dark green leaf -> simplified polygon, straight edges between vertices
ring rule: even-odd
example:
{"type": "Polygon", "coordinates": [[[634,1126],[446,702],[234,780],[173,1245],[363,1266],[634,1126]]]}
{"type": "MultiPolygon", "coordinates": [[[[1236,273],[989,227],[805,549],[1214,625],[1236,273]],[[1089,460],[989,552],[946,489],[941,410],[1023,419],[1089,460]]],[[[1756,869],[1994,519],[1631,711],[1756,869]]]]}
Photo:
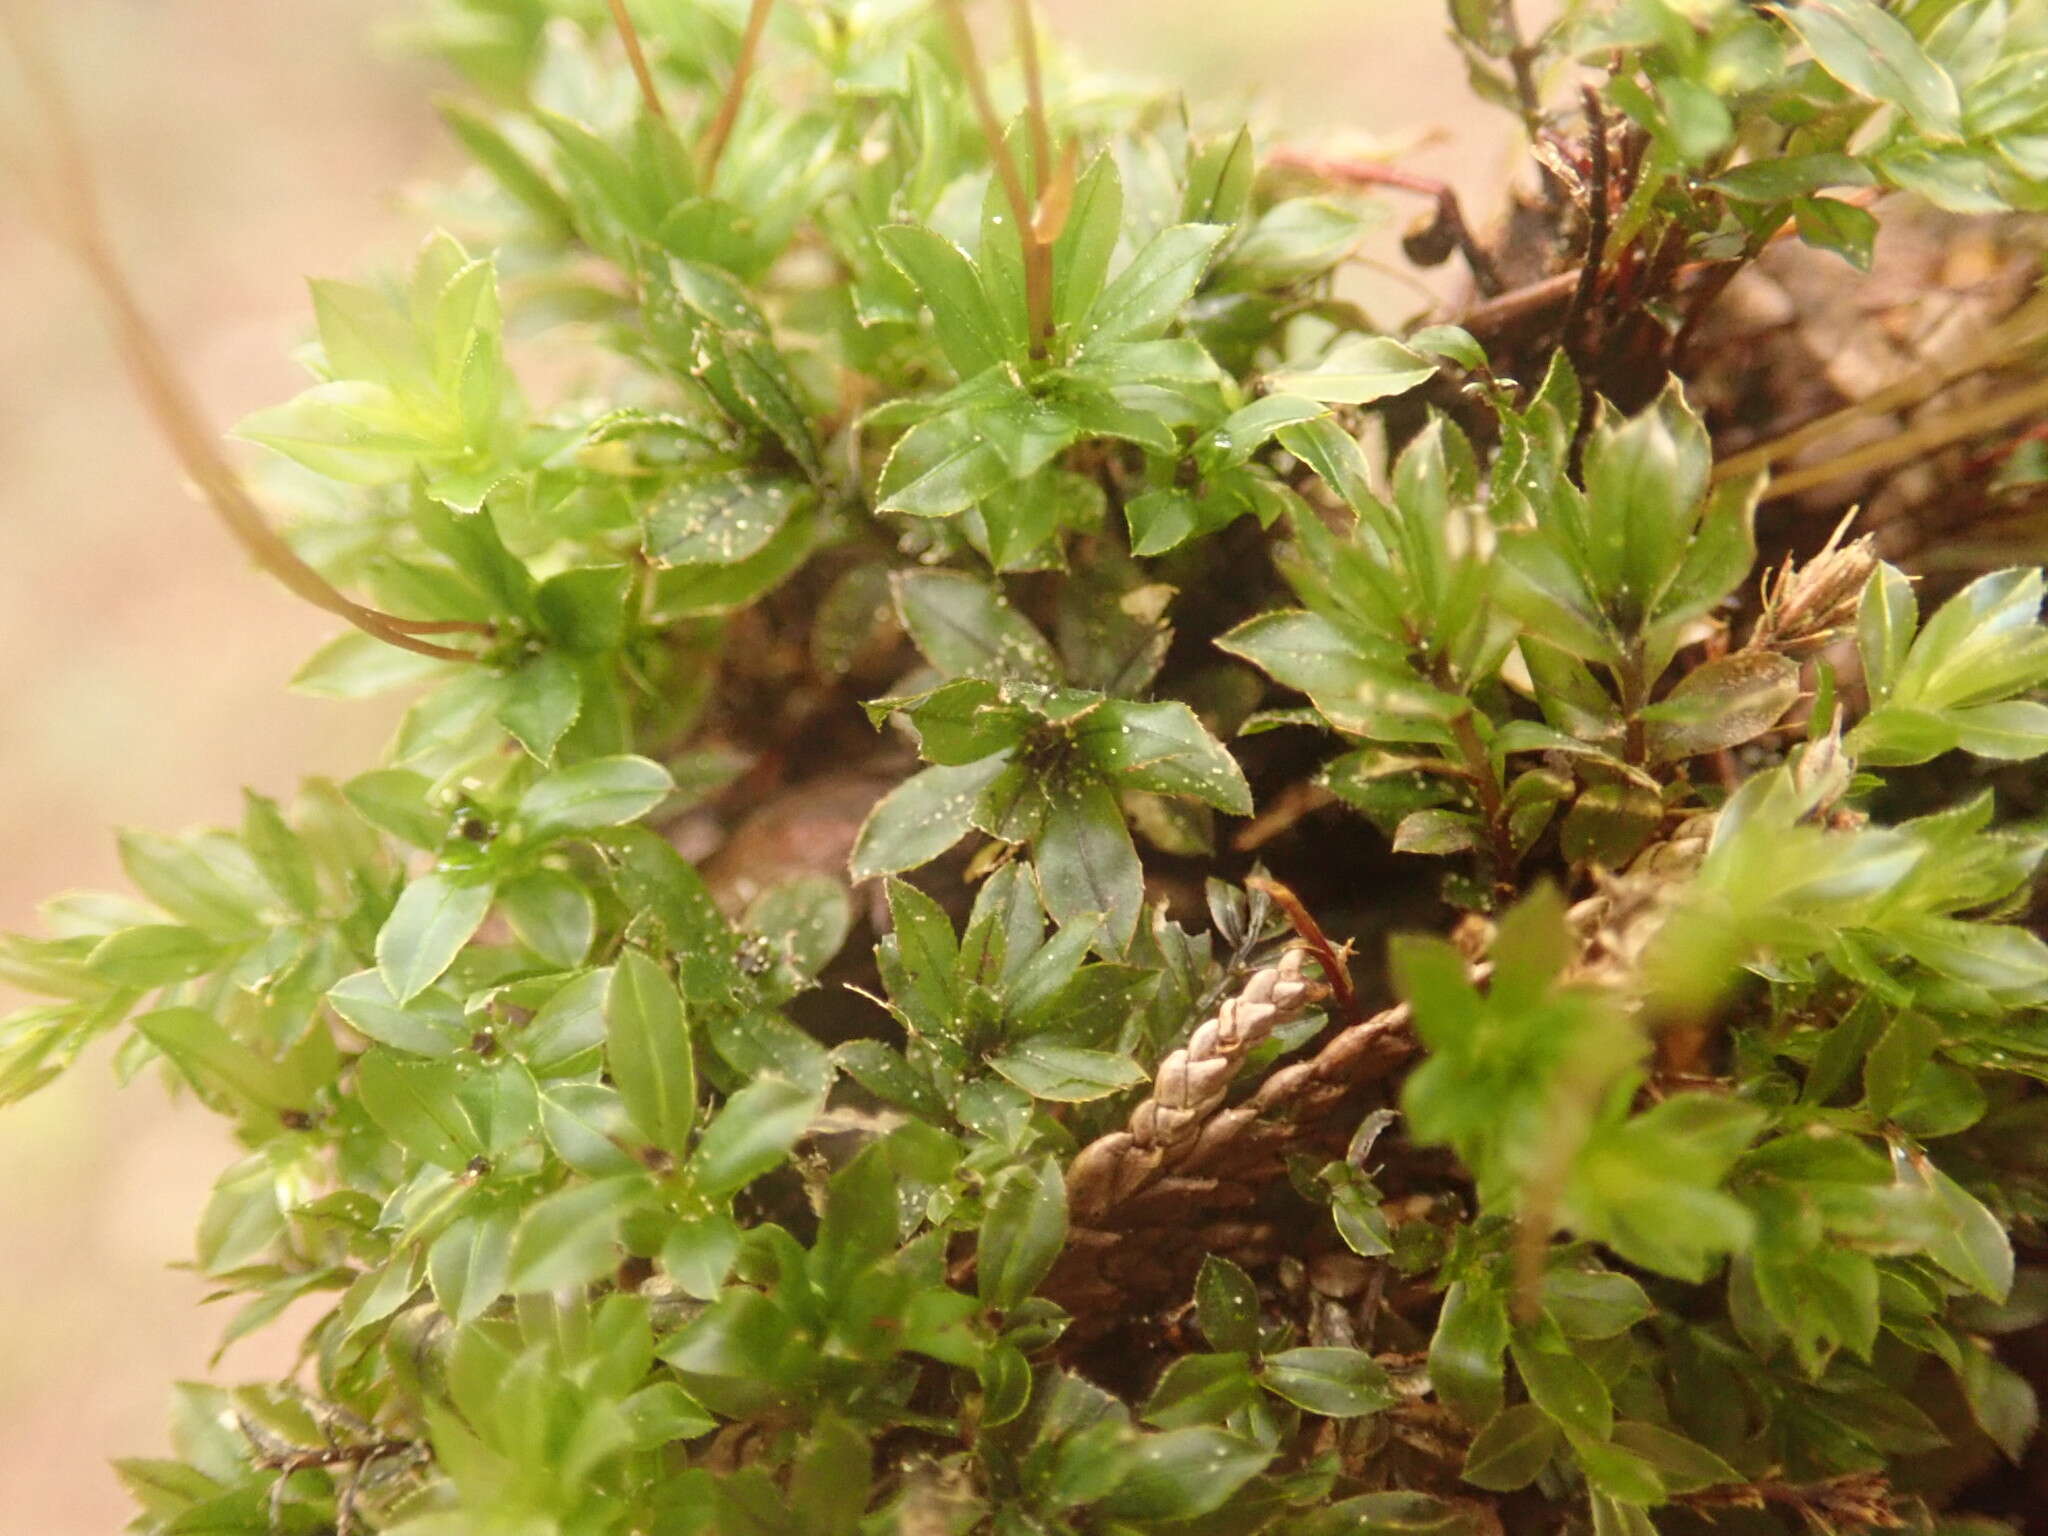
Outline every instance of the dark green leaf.
{"type": "Polygon", "coordinates": [[[680,1159],[686,1152],[696,1116],[695,1064],[681,1000],[672,981],[658,964],[639,951],[627,950],[614,967],[604,1003],[608,1066],[614,1083],[636,1128],[655,1146],[680,1159]]]}
{"type": "Polygon", "coordinates": [[[1257,1347],[1260,1336],[1260,1306],[1256,1287],[1250,1276],[1228,1260],[1213,1254],[1205,1256],[1197,1278],[1195,1296],[1198,1320],[1203,1333],[1213,1348],[1225,1351],[1250,1351],[1257,1347]]]}
{"type": "Polygon", "coordinates": [[[781,1079],[764,1077],[738,1090],[705,1128],[689,1167],[695,1183],[707,1195],[720,1196],[739,1189],[780,1164],[823,1106],[823,1094],[781,1079]]]}
{"type": "Polygon", "coordinates": [[[1563,1435],[1547,1415],[1533,1403],[1524,1402],[1503,1410],[1481,1428],[1468,1450],[1460,1478],[1476,1487],[1503,1492],[1526,1487],[1565,1443],[1563,1435]]]}
{"type": "Polygon", "coordinates": [[[977,1247],[976,1278],[979,1295],[987,1305],[1000,1309],[1014,1308],[1033,1292],[1049,1272],[1065,1243],[1067,1228],[1066,1186],[1059,1165],[1049,1158],[1034,1168],[1013,1166],[1001,1173],[990,1187],[977,1247]]]}
{"type": "Polygon", "coordinates": [[[1372,1357],[1360,1349],[1308,1346],[1289,1349],[1265,1358],[1258,1371],[1259,1382],[1268,1390],[1310,1412],[1337,1418],[1355,1417],[1384,1410],[1400,1399],[1386,1372],[1372,1357]]]}
{"type": "Polygon", "coordinates": [[[1198,287],[1214,252],[1228,232],[1227,226],[1210,224],[1180,224],[1160,231],[1104,289],[1079,328],[1077,351],[1094,356],[1113,344],[1146,339],[1161,334],[1198,287]]]}

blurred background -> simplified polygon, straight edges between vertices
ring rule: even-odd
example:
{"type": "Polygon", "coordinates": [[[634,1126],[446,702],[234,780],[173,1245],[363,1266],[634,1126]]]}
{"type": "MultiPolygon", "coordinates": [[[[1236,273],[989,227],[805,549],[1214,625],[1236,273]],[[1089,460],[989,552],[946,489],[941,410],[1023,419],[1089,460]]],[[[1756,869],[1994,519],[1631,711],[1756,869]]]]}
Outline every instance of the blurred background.
{"type": "MultiPolygon", "coordinates": [[[[333,625],[251,571],[194,501],[130,395],[82,284],[29,223],[12,182],[0,194],[0,928],[32,927],[37,901],[59,890],[120,884],[111,831],[238,820],[242,784],[283,797],[305,773],[361,771],[379,750],[396,710],[298,699],[283,690],[297,664],[333,625]]],[[[304,275],[344,275],[400,260],[424,230],[404,192],[454,165],[428,105],[437,72],[377,46],[379,24],[407,14],[406,0],[40,0],[105,183],[109,217],[145,297],[220,428],[301,386],[286,351],[307,333],[304,275]]],[[[117,1091],[102,1048],[58,1085],[0,1115],[0,1536],[107,1536],[132,1513],[107,1458],[161,1453],[169,1382],[205,1374],[223,1316],[199,1308],[204,1286],[180,1268],[210,1182],[229,1158],[225,1134],[203,1111],[173,1106],[154,1078],[117,1091]]],[[[1403,145],[1402,164],[1455,180],[1480,218],[1496,203],[1512,126],[1471,102],[1435,0],[1045,0],[1053,26],[1097,64],[1180,84],[1207,111],[1255,101],[1272,123],[1305,137],[1340,125],[1403,145]]],[[[220,1366],[229,1379],[255,1379],[290,1367],[287,1339],[239,1343],[220,1366]]],[[[19,80],[0,68],[0,157],[19,153],[25,125],[19,80]]],[[[1391,212],[1384,252],[1415,210],[1406,200],[1391,212]]]]}

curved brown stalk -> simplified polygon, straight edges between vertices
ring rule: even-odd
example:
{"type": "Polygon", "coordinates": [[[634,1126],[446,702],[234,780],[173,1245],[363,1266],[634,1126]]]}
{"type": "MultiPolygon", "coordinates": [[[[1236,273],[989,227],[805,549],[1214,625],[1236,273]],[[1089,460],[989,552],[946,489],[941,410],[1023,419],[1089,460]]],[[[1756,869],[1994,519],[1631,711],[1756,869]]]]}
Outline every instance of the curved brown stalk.
{"type": "Polygon", "coordinates": [[[390,645],[439,659],[466,661],[477,659],[473,653],[419,639],[416,634],[455,631],[491,634],[490,626],[469,621],[405,620],[353,601],[328,582],[275,531],[219,447],[190,386],[148,318],[114,252],[99,216],[93,173],[54,66],[15,7],[0,4],[0,21],[50,139],[55,171],[43,193],[53,234],[84,270],[108,318],[113,337],[141,400],[203,498],[254,562],[300,598],[390,645]]]}
{"type": "Polygon", "coordinates": [[[667,115],[644,51],[637,29],[628,10],[626,0],[608,0],[611,16],[624,48],[645,106],[652,117],[665,121],[667,115]]]}
{"type": "Polygon", "coordinates": [[[706,190],[714,182],[719,164],[737,120],[756,61],[773,0],[753,0],[749,10],[732,76],[701,146],[702,172],[706,190]]]}
{"type": "MultiPolygon", "coordinates": [[[[1035,360],[1048,357],[1054,328],[1052,245],[1065,208],[1058,209],[1058,219],[1035,216],[1032,199],[1006,138],[961,0],[940,0],[942,12],[968,92],[1017,231],[1021,247],[1030,353],[1035,360]]],[[[1041,182],[1049,188],[1055,184],[1048,129],[1045,125],[1036,46],[1027,5],[1020,0],[1015,15],[1033,107],[1030,113],[1035,144],[1043,143],[1038,169],[1041,182]]],[[[1056,210],[1048,207],[1038,212],[1048,214],[1056,210]]]]}

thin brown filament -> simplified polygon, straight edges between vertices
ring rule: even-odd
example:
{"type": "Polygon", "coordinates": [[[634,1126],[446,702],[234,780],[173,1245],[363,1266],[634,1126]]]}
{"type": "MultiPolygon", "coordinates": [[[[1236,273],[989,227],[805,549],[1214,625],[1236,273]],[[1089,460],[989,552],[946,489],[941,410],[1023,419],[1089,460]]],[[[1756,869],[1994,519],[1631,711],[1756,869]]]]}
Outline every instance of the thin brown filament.
{"type": "Polygon", "coordinates": [[[56,67],[15,7],[0,3],[0,23],[49,138],[56,169],[43,198],[54,236],[78,261],[108,317],[114,341],[142,401],[186,474],[250,559],[296,595],[386,643],[440,660],[476,660],[471,653],[417,639],[410,631],[491,633],[490,626],[469,621],[408,621],[353,602],[304,561],[272,527],[219,448],[191,389],[146,315],[113,251],[100,217],[96,180],[56,67]]]}
{"type": "Polygon", "coordinates": [[[1053,149],[1045,102],[1039,47],[1031,7],[1031,0],[1012,0],[1013,25],[1026,87],[1029,123],[1036,166],[1040,178],[1050,178],[1053,166],[1053,149]]]}
{"type": "MultiPolygon", "coordinates": [[[[1030,354],[1036,360],[1047,358],[1054,325],[1052,299],[1052,254],[1050,244],[1036,234],[1033,204],[995,109],[987,78],[960,0],[941,0],[941,10],[948,26],[957,60],[1015,224],[1022,252],[1030,354]]],[[[1020,28],[1029,31],[1029,10],[1021,6],[1017,13],[1020,28]]],[[[1049,179],[1052,171],[1049,154],[1041,162],[1041,174],[1049,179]]],[[[1031,59],[1036,60],[1035,39],[1031,46],[1031,59]]],[[[1027,70],[1035,77],[1034,63],[1027,70]]],[[[1034,113],[1034,134],[1038,114],[1034,113]]]]}
{"type": "Polygon", "coordinates": [[[737,120],[756,61],[773,0],[752,0],[733,73],[712,122],[707,129],[701,151],[704,181],[707,188],[714,182],[718,166],[737,120]]]}
{"type": "Polygon", "coordinates": [[[647,110],[655,119],[666,121],[667,115],[638,33],[625,0],[608,0],[610,11],[647,110]]]}

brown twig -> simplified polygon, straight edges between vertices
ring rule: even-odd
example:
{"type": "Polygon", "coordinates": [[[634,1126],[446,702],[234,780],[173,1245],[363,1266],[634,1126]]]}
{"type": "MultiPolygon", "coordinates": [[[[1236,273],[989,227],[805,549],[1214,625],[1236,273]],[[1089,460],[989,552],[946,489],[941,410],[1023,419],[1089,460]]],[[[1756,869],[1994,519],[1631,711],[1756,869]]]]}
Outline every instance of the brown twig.
{"type": "Polygon", "coordinates": [[[2048,379],[2019,392],[1939,416],[1851,452],[1773,479],[1762,494],[1766,500],[1792,495],[1842,477],[1890,469],[1963,440],[2048,411],[2048,379]]]}
{"type": "Polygon", "coordinates": [[[149,320],[115,254],[99,213],[96,180],[55,66],[14,6],[0,3],[0,22],[50,138],[54,167],[46,202],[55,238],[68,249],[85,272],[108,317],[114,340],[145,407],[202,496],[253,562],[302,599],[386,643],[437,659],[472,661],[474,653],[417,639],[419,633],[465,632],[491,635],[491,626],[480,622],[407,620],[352,601],[298,555],[273,528],[219,448],[192,389],[149,320]]]}
{"type": "MultiPolygon", "coordinates": [[[[1584,274],[1578,269],[1543,278],[1474,305],[1457,317],[1455,322],[1483,343],[1524,328],[1539,328],[1550,324],[1553,313],[1569,302],[1584,274]]],[[[1774,443],[1716,466],[1716,480],[1752,472],[1757,465],[1746,462],[1761,450],[1779,456],[1795,450],[1774,443]]],[[[1674,276],[1686,279],[1712,270],[1723,263],[1697,260],[1678,268],[1674,276]]],[[[1766,245],[1796,234],[1796,222],[1788,219],[1771,233],[1766,245]]],[[[1837,417],[1858,415],[1864,407],[1850,407],[1837,417]]],[[[1813,432],[1812,426],[1800,432],[1813,432]]]]}
{"type": "Polygon", "coordinates": [[[667,115],[635,25],[632,19],[625,0],[607,0],[615,28],[620,37],[646,109],[656,119],[666,121],[667,115]]]}
{"type": "Polygon", "coordinates": [[[1232,847],[1240,852],[1254,852],[1288,832],[1305,817],[1326,806],[1337,803],[1337,796],[1321,783],[1302,781],[1290,785],[1271,798],[1264,809],[1233,836],[1232,847]]]}
{"type": "Polygon", "coordinates": [[[1549,315],[1570,299],[1579,281],[1577,272],[1565,272],[1504,293],[1497,297],[1473,306],[1458,317],[1457,323],[1482,342],[1527,325],[1544,323],[1549,315]]]}
{"type": "Polygon", "coordinates": [[[1306,173],[1329,181],[1402,190],[1433,199],[1437,209],[1432,233],[1439,232],[1453,243],[1466,262],[1482,296],[1489,298],[1502,294],[1505,284],[1491,255],[1475,237],[1464,218],[1456,190],[1441,180],[1366,160],[1326,158],[1282,147],[1272,153],[1269,164],[1306,173]]]}
{"type": "MultiPolygon", "coordinates": [[[[1862,399],[1716,465],[1713,478],[1718,482],[1747,475],[1791,457],[1864,419],[1919,403],[1965,377],[2011,361],[2048,338],[2048,295],[2035,297],[1955,357],[1921,367],[1862,399]]],[[[1807,486],[1835,476],[1832,465],[1820,465],[1798,472],[1807,486]]],[[[1767,494],[1782,495],[1789,479],[1774,484],[1767,494]]],[[[1899,441],[1894,437],[1877,446],[1888,447],[1899,441]]],[[[1970,425],[1969,431],[1986,430],[1984,426],[1970,425]]],[[[1974,413],[1960,413],[1951,423],[1974,413]]]]}
{"type": "Polygon", "coordinates": [[[761,41],[774,0],[752,0],[732,74],[715,115],[707,130],[700,150],[703,179],[707,190],[714,181],[719,164],[736,122],[757,59],[761,41]]]}

